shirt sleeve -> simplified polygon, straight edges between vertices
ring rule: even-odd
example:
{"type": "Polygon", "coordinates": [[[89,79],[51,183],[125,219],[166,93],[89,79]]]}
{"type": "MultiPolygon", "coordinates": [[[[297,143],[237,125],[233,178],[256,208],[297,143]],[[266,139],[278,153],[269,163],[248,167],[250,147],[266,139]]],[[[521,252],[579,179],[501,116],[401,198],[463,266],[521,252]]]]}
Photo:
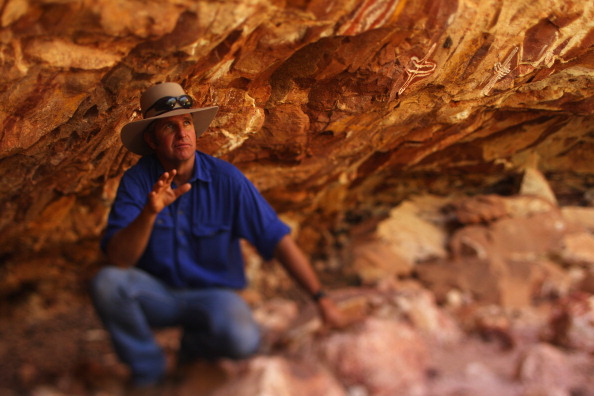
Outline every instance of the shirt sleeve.
{"type": "Polygon", "coordinates": [[[277,214],[274,210],[249,180],[243,176],[240,183],[237,200],[238,201],[237,210],[235,214],[235,226],[241,236],[251,243],[258,251],[264,259],[269,260],[273,258],[276,247],[279,241],[290,232],[290,228],[283,222],[279,219],[277,214]]]}
{"type": "Polygon", "coordinates": [[[103,237],[101,241],[101,248],[105,253],[108,242],[116,232],[130,224],[139,214],[146,203],[146,199],[147,193],[144,193],[139,183],[127,172],[122,178],[117,192],[116,197],[109,214],[107,226],[103,237]]]}

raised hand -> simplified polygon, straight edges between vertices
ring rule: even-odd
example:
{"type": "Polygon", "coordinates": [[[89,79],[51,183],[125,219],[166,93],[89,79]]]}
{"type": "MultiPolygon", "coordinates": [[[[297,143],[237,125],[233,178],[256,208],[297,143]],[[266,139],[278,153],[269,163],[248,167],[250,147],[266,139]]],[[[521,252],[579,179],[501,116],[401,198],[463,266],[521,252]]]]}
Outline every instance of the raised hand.
{"type": "Polygon", "coordinates": [[[147,208],[151,211],[156,214],[162,211],[167,206],[171,204],[180,196],[191,190],[191,184],[186,183],[174,189],[171,185],[178,171],[174,169],[170,172],[165,172],[154,185],[152,191],[149,193],[148,198],[147,208]]]}
{"type": "Polygon", "coordinates": [[[170,172],[165,172],[154,185],[152,190],[148,195],[148,202],[139,214],[130,224],[113,235],[107,246],[107,255],[112,264],[122,267],[129,267],[135,265],[143,253],[149,240],[153,227],[155,221],[159,212],[172,203],[178,198],[190,190],[191,186],[188,182],[174,189],[171,185],[177,173],[177,169],[170,172]]]}

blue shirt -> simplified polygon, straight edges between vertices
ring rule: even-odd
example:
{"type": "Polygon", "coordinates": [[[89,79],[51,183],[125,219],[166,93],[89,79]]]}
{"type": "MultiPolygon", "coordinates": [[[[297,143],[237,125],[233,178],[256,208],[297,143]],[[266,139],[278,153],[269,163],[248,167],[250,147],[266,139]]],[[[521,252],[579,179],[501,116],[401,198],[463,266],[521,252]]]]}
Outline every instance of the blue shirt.
{"type": "MultiPolygon", "coordinates": [[[[218,287],[241,288],[246,285],[243,260],[239,241],[242,237],[252,244],[265,259],[271,259],[277,244],[291,229],[278,218],[276,213],[246,177],[232,164],[197,151],[195,155],[195,164],[193,177],[189,181],[193,187],[158,214],[146,249],[136,266],[159,278],[172,287],[218,287]]],[[[152,155],[143,157],[122,176],[115,201],[110,212],[107,228],[101,244],[104,251],[110,238],[119,230],[131,223],[139,214],[147,202],[147,196],[160,176],[165,171],[156,157],[152,155]]]]}

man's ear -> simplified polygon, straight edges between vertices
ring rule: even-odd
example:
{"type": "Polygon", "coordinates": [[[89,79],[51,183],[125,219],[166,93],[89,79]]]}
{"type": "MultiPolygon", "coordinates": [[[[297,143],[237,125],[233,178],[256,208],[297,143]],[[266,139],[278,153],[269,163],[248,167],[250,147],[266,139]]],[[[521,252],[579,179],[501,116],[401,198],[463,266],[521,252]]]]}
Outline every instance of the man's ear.
{"type": "Polygon", "coordinates": [[[143,134],[143,138],[145,142],[151,149],[155,150],[156,146],[156,140],[155,142],[154,132],[148,128],[144,130],[143,134]]]}

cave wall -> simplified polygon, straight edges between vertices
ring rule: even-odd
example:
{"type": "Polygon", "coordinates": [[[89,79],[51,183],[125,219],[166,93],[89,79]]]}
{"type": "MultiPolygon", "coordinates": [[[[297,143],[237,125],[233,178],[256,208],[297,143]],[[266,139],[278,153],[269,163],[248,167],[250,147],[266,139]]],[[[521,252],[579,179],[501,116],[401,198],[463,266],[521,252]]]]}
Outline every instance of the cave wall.
{"type": "Polygon", "coordinates": [[[122,172],[138,159],[123,148],[118,137],[122,124],[139,117],[138,97],[145,87],[160,81],[179,81],[203,106],[220,105],[219,117],[199,140],[199,148],[240,166],[294,230],[301,244],[309,254],[321,254],[340,243],[348,229],[362,219],[382,215],[407,196],[426,191],[439,194],[495,192],[510,192],[514,177],[528,165],[537,167],[547,176],[560,199],[578,201],[594,185],[594,167],[590,158],[594,147],[594,3],[563,0],[453,0],[221,1],[7,0],[0,7],[0,236],[0,299],[11,302],[44,294],[44,301],[85,287],[81,285],[102,259],[96,245],[122,172]]]}

